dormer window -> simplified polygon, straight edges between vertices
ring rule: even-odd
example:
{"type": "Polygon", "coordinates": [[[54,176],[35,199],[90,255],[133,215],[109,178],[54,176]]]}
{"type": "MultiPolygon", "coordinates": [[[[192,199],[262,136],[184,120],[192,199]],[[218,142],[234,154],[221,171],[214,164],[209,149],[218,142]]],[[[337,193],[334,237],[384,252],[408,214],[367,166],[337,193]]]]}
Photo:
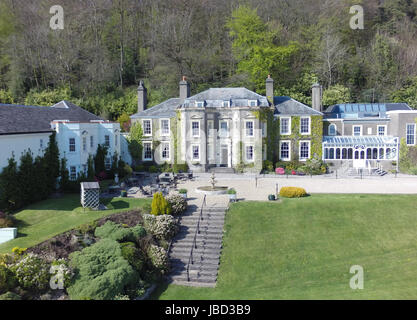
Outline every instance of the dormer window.
{"type": "Polygon", "coordinates": [[[223,107],[225,107],[229,108],[230,106],[230,101],[223,101],[223,107]]]}
{"type": "Polygon", "coordinates": [[[249,106],[252,107],[256,107],[258,105],[258,101],[256,100],[249,100],[249,106]]]}
{"type": "Polygon", "coordinates": [[[196,105],[198,108],[203,108],[204,106],[204,101],[198,101],[197,100],[196,105]]]}

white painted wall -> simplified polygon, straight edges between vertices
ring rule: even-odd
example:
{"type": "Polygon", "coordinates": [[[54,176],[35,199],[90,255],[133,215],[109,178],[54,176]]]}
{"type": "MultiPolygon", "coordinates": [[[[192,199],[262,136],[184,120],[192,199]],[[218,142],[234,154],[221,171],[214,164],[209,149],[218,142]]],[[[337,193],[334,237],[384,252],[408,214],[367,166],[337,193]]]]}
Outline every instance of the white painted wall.
{"type": "Polygon", "coordinates": [[[6,167],[8,163],[8,159],[12,157],[13,153],[18,164],[19,164],[22,153],[30,149],[33,154],[33,157],[42,156],[45,148],[47,147],[51,133],[39,133],[35,134],[27,134],[5,135],[0,135],[0,173],[4,167],[6,167]],[[43,147],[41,149],[41,139],[43,147]]]}
{"type": "Polygon", "coordinates": [[[57,142],[60,152],[60,158],[66,157],[67,161],[67,167],[70,172],[70,167],[75,167],[78,174],[87,169],[87,162],[90,155],[94,156],[97,150],[98,144],[105,145],[105,135],[110,136],[110,145],[108,149],[108,157],[112,157],[116,152],[121,157],[121,148],[120,123],[104,122],[76,123],[75,122],[53,122],[57,132],[57,142]],[[75,152],[70,152],[70,139],[75,138],[75,152]],[[86,140],[86,148],[84,151],[83,142],[84,137],[86,140]],[[91,135],[93,138],[93,145],[91,145],[91,135]]]}

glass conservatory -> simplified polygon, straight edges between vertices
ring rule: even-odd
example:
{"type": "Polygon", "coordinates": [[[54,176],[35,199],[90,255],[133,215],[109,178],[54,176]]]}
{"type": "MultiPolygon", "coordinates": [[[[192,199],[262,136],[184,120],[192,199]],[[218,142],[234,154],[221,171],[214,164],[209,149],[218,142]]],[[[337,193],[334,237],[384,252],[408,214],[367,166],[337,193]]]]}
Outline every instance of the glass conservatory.
{"type": "Polygon", "coordinates": [[[383,160],[398,161],[399,153],[399,139],[391,136],[325,136],[323,139],[323,160],[383,160]]]}

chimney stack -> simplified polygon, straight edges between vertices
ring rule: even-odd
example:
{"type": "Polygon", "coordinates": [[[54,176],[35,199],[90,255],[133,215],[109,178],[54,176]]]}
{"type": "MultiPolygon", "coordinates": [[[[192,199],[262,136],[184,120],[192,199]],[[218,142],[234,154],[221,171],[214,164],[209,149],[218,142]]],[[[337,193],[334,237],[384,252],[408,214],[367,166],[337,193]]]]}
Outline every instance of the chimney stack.
{"type": "Polygon", "coordinates": [[[190,86],[186,80],[186,78],[184,75],[181,82],[180,80],[179,87],[180,85],[180,95],[181,103],[190,96],[190,86]]]}
{"type": "Polygon", "coordinates": [[[138,89],[138,112],[142,112],[142,111],[146,110],[147,104],[147,89],[144,84],[142,80],[141,79],[138,89]]]}
{"type": "Polygon", "coordinates": [[[268,75],[268,78],[266,80],[266,96],[268,100],[272,103],[273,103],[274,97],[274,81],[271,77],[271,75],[268,75]]]}
{"type": "Polygon", "coordinates": [[[322,87],[319,83],[315,83],[312,88],[312,108],[317,111],[321,112],[323,111],[322,102],[322,87]]]}

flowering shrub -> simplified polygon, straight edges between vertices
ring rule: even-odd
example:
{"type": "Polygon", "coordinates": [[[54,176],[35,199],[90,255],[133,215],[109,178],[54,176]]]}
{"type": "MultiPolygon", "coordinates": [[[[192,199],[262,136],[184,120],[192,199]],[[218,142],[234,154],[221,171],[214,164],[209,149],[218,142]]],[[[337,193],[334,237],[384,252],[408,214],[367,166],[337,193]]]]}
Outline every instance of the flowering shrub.
{"type": "Polygon", "coordinates": [[[168,255],[166,250],[153,244],[148,247],[148,256],[153,267],[158,270],[163,274],[169,270],[169,262],[168,255]]]}
{"type": "Polygon", "coordinates": [[[62,284],[64,288],[66,288],[70,286],[72,277],[74,276],[73,270],[72,269],[69,265],[68,261],[64,259],[59,259],[52,262],[51,267],[50,274],[52,278],[51,279],[50,283],[59,286],[62,284]]]}
{"type": "Polygon", "coordinates": [[[155,236],[160,239],[170,239],[177,233],[178,227],[175,220],[173,216],[168,215],[158,216],[148,215],[144,215],[144,226],[147,231],[155,236]]]}
{"type": "Polygon", "coordinates": [[[285,173],[285,169],[283,168],[276,168],[276,174],[280,175],[284,175],[285,173]]]}
{"type": "Polygon", "coordinates": [[[166,199],[171,206],[172,210],[172,215],[180,215],[186,211],[187,209],[187,200],[182,196],[178,194],[170,194],[166,199]]]}
{"type": "Polygon", "coordinates": [[[39,291],[45,290],[48,286],[50,278],[49,267],[42,259],[37,256],[33,254],[29,253],[16,263],[11,266],[11,269],[15,275],[17,280],[19,284],[22,288],[30,290],[39,291]]]}

